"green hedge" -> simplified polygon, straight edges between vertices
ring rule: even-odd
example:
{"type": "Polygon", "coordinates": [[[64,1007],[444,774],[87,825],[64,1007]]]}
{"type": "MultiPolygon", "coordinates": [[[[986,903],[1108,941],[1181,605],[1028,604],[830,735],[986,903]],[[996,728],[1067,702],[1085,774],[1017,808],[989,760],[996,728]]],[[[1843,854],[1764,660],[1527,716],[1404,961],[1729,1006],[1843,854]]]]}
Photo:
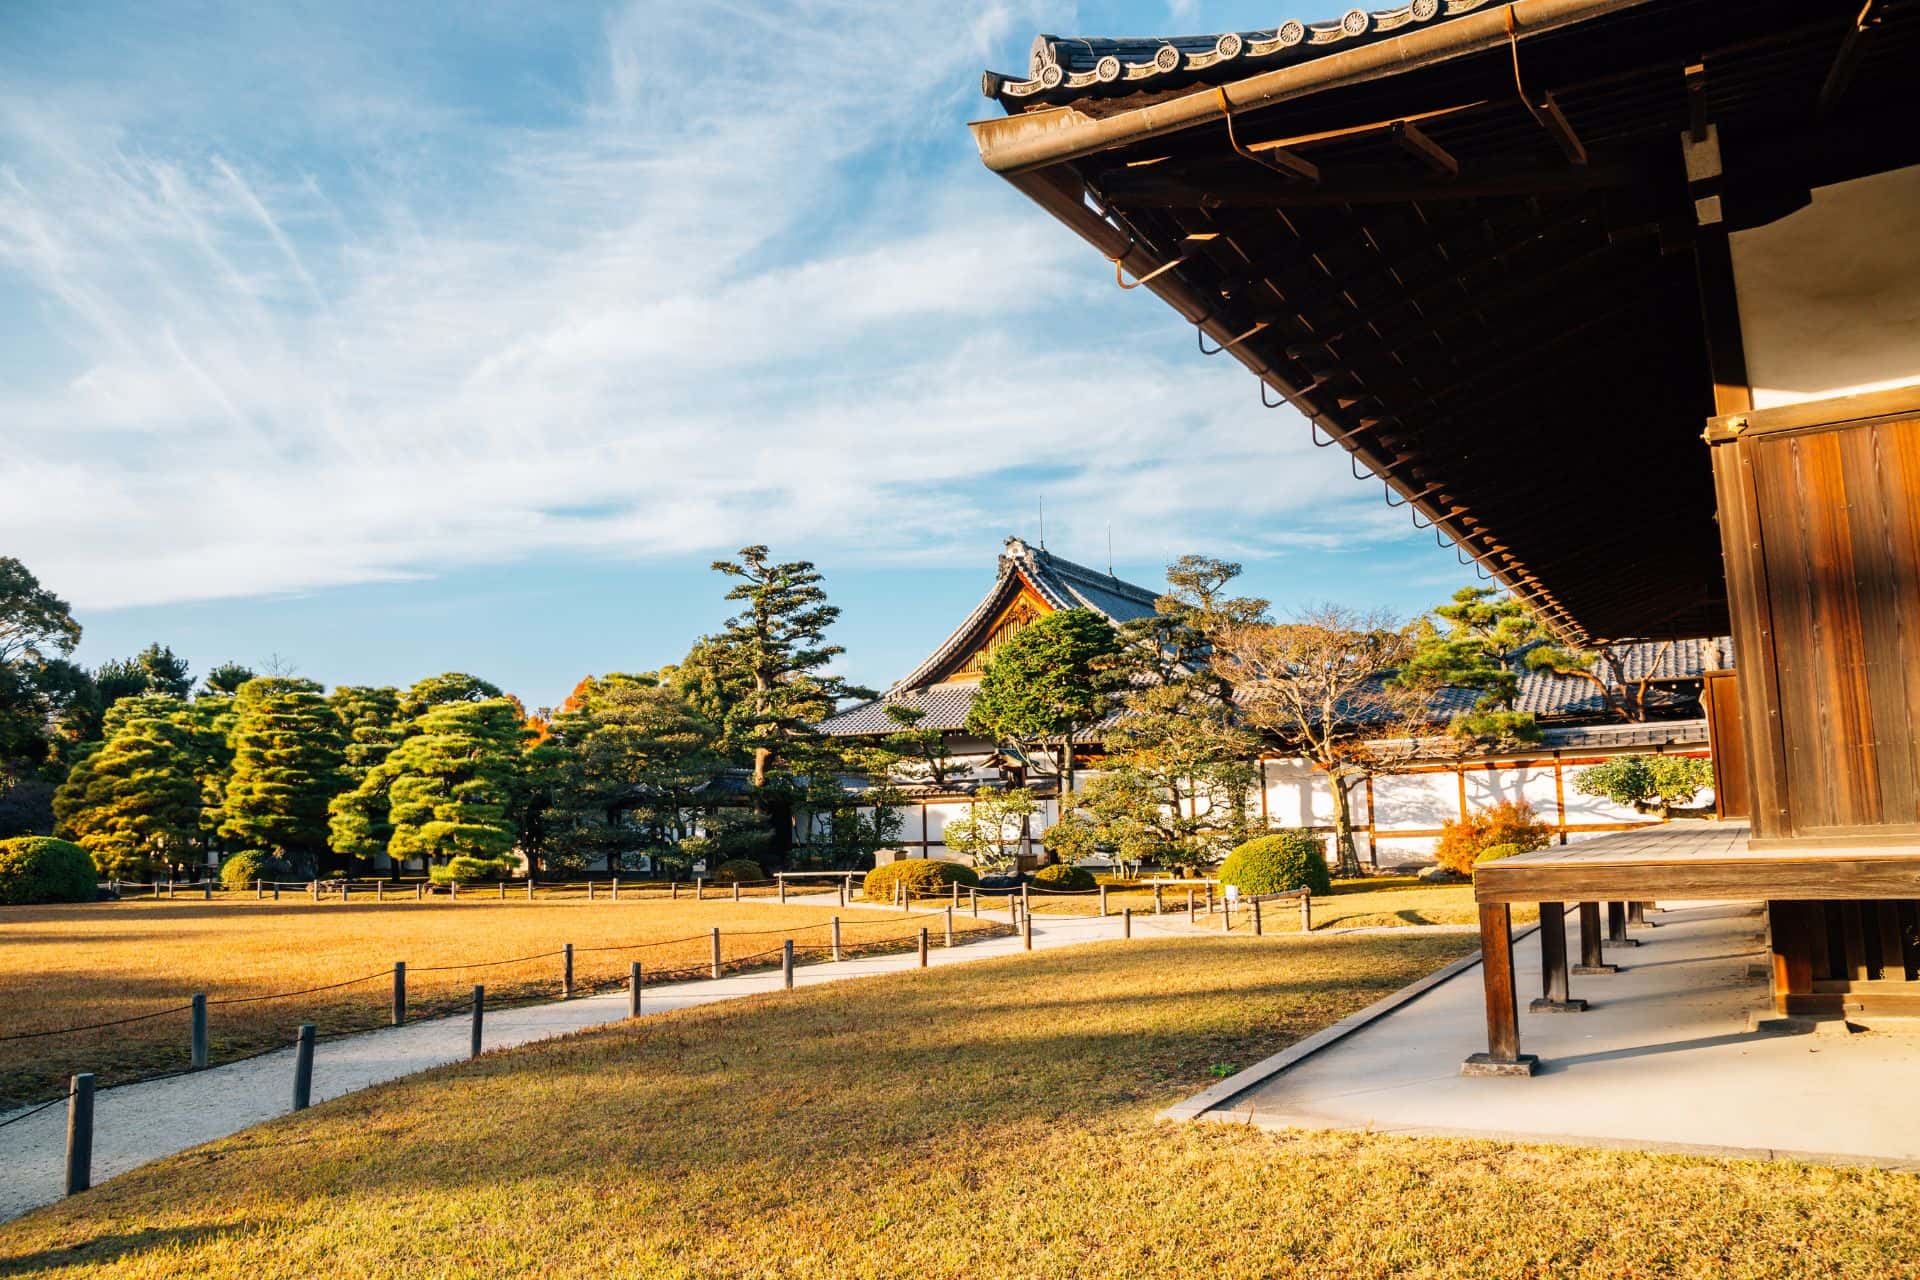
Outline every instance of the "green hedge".
{"type": "Polygon", "coordinates": [[[759,863],[750,859],[738,858],[722,862],[709,878],[714,884],[755,883],[769,879],[765,871],[759,863]]]}
{"type": "Polygon", "coordinates": [[[96,899],[98,884],[96,868],[88,852],[74,843],[49,837],[25,836],[0,841],[0,904],[13,905],[66,902],[90,902],[96,899]]]}
{"type": "Polygon", "coordinates": [[[1084,868],[1063,863],[1058,863],[1041,868],[1032,874],[1031,880],[1034,885],[1062,891],[1091,891],[1098,888],[1098,882],[1092,872],[1084,868]]]}
{"type": "Polygon", "coordinates": [[[1526,851],[1518,843],[1503,843],[1488,847],[1475,858],[1476,864],[1499,860],[1518,855],[1526,851]]]}
{"type": "Polygon", "coordinates": [[[1303,831],[1292,831],[1253,839],[1234,849],[1221,867],[1219,877],[1223,883],[1237,887],[1242,894],[1255,895],[1286,892],[1304,887],[1316,894],[1327,894],[1332,889],[1323,838],[1303,831]]]}
{"type": "Polygon", "coordinates": [[[928,859],[904,859],[880,866],[867,874],[864,884],[864,896],[868,901],[889,902],[894,900],[895,886],[904,882],[910,895],[929,896],[948,891],[951,884],[970,886],[979,884],[979,876],[972,868],[958,863],[928,859]]]}

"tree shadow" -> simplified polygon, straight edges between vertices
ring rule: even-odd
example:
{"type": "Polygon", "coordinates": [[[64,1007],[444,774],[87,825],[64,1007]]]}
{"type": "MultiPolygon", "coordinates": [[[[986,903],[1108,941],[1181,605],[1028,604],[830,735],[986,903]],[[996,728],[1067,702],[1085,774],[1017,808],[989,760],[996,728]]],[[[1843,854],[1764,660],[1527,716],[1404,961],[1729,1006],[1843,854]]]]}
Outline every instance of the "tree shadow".
{"type": "Polygon", "coordinates": [[[112,1266],[157,1251],[189,1248],[206,1243],[216,1243],[239,1234],[231,1227],[176,1227],[172,1228],[151,1228],[116,1234],[92,1235],[71,1245],[0,1258],[0,1276],[21,1276],[82,1265],[112,1266]]]}

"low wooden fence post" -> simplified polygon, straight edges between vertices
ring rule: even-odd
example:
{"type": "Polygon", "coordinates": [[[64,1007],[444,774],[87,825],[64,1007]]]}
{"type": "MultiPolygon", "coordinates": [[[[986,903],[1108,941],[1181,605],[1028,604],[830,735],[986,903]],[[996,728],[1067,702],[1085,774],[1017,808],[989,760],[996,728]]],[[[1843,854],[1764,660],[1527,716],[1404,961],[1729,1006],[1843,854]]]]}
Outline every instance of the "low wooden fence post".
{"type": "Polygon", "coordinates": [[[207,994],[203,993],[194,993],[191,998],[190,1062],[193,1069],[204,1069],[208,1062],[207,994]]]}
{"type": "Polygon", "coordinates": [[[973,917],[977,919],[979,915],[979,909],[978,892],[977,888],[970,887],[969,892],[971,909],[973,917]]]}
{"type": "Polygon", "coordinates": [[[471,1007],[470,1057],[477,1058],[482,1053],[485,988],[483,984],[477,984],[472,988],[471,1007]]]}
{"type": "Polygon", "coordinates": [[[1027,883],[1023,881],[1020,886],[1021,911],[1023,915],[1027,914],[1030,910],[1030,904],[1029,887],[1027,883]]]}
{"type": "Polygon", "coordinates": [[[737,903],[741,900],[741,883],[736,879],[732,885],[732,900],[737,903]]]}
{"type": "Polygon", "coordinates": [[[1207,913],[1210,917],[1214,912],[1215,907],[1213,885],[1209,881],[1205,887],[1206,897],[1206,907],[1207,913]]]}
{"type": "Polygon", "coordinates": [[[696,878],[694,885],[696,893],[696,901],[703,900],[704,892],[704,878],[696,878]]]}
{"type": "Polygon", "coordinates": [[[310,1104],[313,1063],[316,1029],[315,1024],[303,1023],[297,1028],[296,1049],[292,1096],[292,1109],[296,1111],[306,1109],[310,1104]]]}
{"type": "Polygon", "coordinates": [[[343,905],[347,903],[350,895],[350,882],[342,880],[340,887],[340,900],[343,905]]]}
{"type": "Polygon", "coordinates": [[[785,881],[785,873],[777,873],[776,878],[778,889],[778,900],[781,904],[785,904],[787,899],[787,889],[785,881]]]}
{"type": "Polygon", "coordinates": [[[312,899],[316,904],[320,899],[320,887],[319,882],[316,878],[310,884],[312,899]]]}
{"type": "Polygon", "coordinates": [[[1026,915],[1021,918],[1021,924],[1023,944],[1023,950],[1032,951],[1032,924],[1030,915],[1026,915]]]}
{"type": "Polygon", "coordinates": [[[1163,903],[1163,886],[1156,883],[1154,887],[1154,911],[1155,915],[1159,915],[1163,913],[1164,908],[1163,903]]]}
{"type": "Polygon", "coordinates": [[[951,906],[958,907],[960,882],[957,879],[951,882],[951,906]]]}
{"type": "Polygon", "coordinates": [[[719,979],[722,975],[722,954],[721,935],[719,927],[714,927],[711,932],[711,975],[713,979],[719,979]]]}
{"type": "Polygon", "coordinates": [[[71,1076],[66,1141],[66,1194],[70,1196],[90,1188],[93,1129],[95,1077],[93,1073],[81,1073],[71,1076]]]}
{"type": "Polygon", "coordinates": [[[211,900],[212,892],[212,880],[209,878],[204,880],[202,885],[203,891],[203,900],[211,900]]]}
{"type": "Polygon", "coordinates": [[[677,880],[670,880],[670,900],[677,901],[678,889],[678,884],[677,880]]]}
{"type": "Polygon", "coordinates": [[[1302,932],[1312,932],[1312,905],[1310,892],[1302,891],[1300,898],[1300,923],[1302,932]]]}
{"type": "Polygon", "coordinates": [[[1190,927],[1197,923],[1196,908],[1196,894],[1190,887],[1187,891],[1187,907],[1190,927]]]}
{"type": "Polygon", "coordinates": [[[785,989],[792,990],[794,985],[794,954],[793,943],[791,939],[785,939],[782,946],[782,961],[783,985],[785,989]]]}
{"type": "Polygon", "coordinates": [[[642,966],[639,961],[630,962],[629,983],[629,1016],[635,1018],[641,1016],[642,987],[642,966]]]}
{"type": "Polygon", "coordinates": [[[405,1025],[407,1010],[407,985],[405,961],[396,961],[393,971],[392,1011],[391,1022],[394,1027],[405,1025]]]}
{"type": "Polygon", "coordinates": [[[1251,901],[1252,910],[1253,932],[1256,937],[1263,936],[1263,926],[1262,903],[1261,898],[1256,896],[1251,901]]]}
{"type": "Polygon", "coordinates": [[[612,901],[618,902],[619,898],[619,879],[616,877],[611,879],[610,896],[612,901]]]}
{"type": "Polygon", "coordinates": [[[1123,931],[1123,938],[1130,938],[1132,935],[1131,923],[1132,919],[1132,907],[1123,907],[1122,913],[1123,931]]]}
{"type": "Polygon", "coordinates": [[[833,961],[837,963],[842,960],[842,948],[841,919],[837,915],[831,919],[831,948],[833,961]]]}
{"type": "Polygon", "coordinates": [[[416,882],[416,901],[424,901],[424,895],[425,881],[416,882]]]}
{"type": "Polygon", "coordinates": [[[918,966],[925,969],[928,964],[928,955],[929,943],[928,930],[924,926],[918,930],[918,966]]]}
{"type": "Polygon", "coordinates": [[[507,887],[506,880],[501,880],[497,886],[497,895],[499,900],[505,900],[507,887]]]}
{"type": "Polygon", "coordinates": [[[950,949],[955,945],[954,917],[954,907],[950,904],[945,911],[945,946],[950,949]]]}
{"type": "Polygon", "coordinates": [[[458,881],[451,878],[448,879],[449,898],[450,902],[457,900],[459,885],[458,881]]]}
{"type": "Polygon", "coordinates": [[[1101,884],[1098,892],[1099,900],[1099,914],[1102,919],[1108,915],[1108,885],[1101,884]]]}
{"type": "Polygon", "coordinates": [[[535,878],[530,874],[527,881],[526,890],[526,899],[533,902],[535,895],[535,878]]]}
{"type": "Polygon", "coordinates": [[[562,950],[563,963],[562,982],[562,999],[570,999],[572,992],[574,972],[573,956],[573,943],[564,943],[562,950]]]}
{"type": "Polygon", "coordinates": [[[384,902],[384,880],[375,880],[376,902],[384,902]]]}
{"type": "Polygon", "coordinates": [[[587,899],[590,903],[595,900],[595,883],[590,879],[586,883],[587,891],[587,899]]]}
{"type": "Polygon", "coordinates": [[[257,878],[255,882],[256,900],[261,900],[264,896],[263,885],[263,881],[257,878]]]}

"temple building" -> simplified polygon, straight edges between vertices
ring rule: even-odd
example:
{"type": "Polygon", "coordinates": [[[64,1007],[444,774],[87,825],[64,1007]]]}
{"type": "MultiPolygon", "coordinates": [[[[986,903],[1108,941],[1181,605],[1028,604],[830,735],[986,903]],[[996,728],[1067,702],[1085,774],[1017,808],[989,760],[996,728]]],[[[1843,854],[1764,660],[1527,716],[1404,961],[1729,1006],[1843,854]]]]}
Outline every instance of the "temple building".
{"type": "Polygon", "coordinates": [[[1305,430],[1383,485],[1387,500],[1536,609],[1563,641],[1733,638],[1738,673],[1710,697],[1728,819],[1604,837],[1491,863],[1477,876],[1488,1048],[1465,1065],[1472,1073],[1530,1075],[1536,1063],[1520,1049],[1510,905],[1540,902],[1541,1006],[1571,1011],[1563,905],[1581,904],[1582,956],[1598,961],[1600,902],[1716,898],[1765,902],[1776,1010],[1865,1021],[1920,1012],[1920,307],[1920,7],[1908,0],[1813,5],[1797,0],[1413,0],[1393,7],[1189,39],[1038,38],[1024,74],[987,74],[983,89],[1003,114],[971,126],[984,164],[1091,249],[1087,267],[1171,308],[1207,353],[1240,363],[1281,430],[1305,430]]]}
{"type": "MultiPolygon", "coordinates": [[[[1643,687],[1651,718],[1627,723],[1610,714],[1601,691],[1588,679],[1532,670],[1523,675],[1515,710],[1533,714],[1541,727],[1540,742],[1504,754],[1462,753],[1440,737],[1450,717],[1473,706],[1474,690],[1443,690],[1429,702],[1434,739],[1423,749],[1409,742],[1404,769],[1371,779],[1354,794],[1356,834],[1362,859],[1380,866],[1422,861],[1443,824],[1502,800],[1526,799],[1562,841],[1648,825],[1657,819],[1575,790],[1579,771],[1613,755],[1665,752],[1707,757],[1710,751],[1709,720],[1701,714],[1703,684],[1732,665],[1731,647],[1724,637],[1634,644],[1620,648],[1618,669],[1602,667],[1602,680],[1643,687]]],[[[992,582],[979,603],[928,656],[877,699],[845,710],[820,726],[831,736],[883,738],[901,728],[888,707],[916,711],[920,727],[942,732],[953,760],[943,782],[909,782],[900,853],[906,856],[951,857],[941,838],[945,823],[965,812],[982,786],[1028,785],[1042,800],[1033,835],[1044,848],[1044,830],[1058,819],[1059,779],[1046,767],[1007,758],[966,727],[981,673],[999,645],[1032,621],[1057,609],[1088,608],[1116,625],[1153,614],[1157,592],[1011,537],[1006,541],[992,582]]],[[[1259,760],[1257,814],[1268,827],[1332,830],[1332,803],[1324,774],[1298,758],[1276,753],[1259,760]]],[[[1084,778],[1097,773],[1101,746],[1096,735],[1084,748],[1084,778]]]]}

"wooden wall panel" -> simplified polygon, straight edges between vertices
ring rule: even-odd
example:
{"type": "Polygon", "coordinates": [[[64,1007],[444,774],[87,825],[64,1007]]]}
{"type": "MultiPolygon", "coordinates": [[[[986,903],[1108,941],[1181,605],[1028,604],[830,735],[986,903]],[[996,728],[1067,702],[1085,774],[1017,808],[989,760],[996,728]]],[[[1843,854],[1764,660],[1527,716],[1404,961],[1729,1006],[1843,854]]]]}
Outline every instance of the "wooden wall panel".
{"type": "Polygon", "coordinates": [[[1920,418],[1909,418],[1758,434],[1715,451],[1747,736],[1756,834],[1766,838],[1920,832],[1920,497],[1920,418]]]}
{"type": "Polygon", "coordinates": [[[1720,819],[1743,818],[1749,815],[1749,766],[1747,758],[1745,732],[1740,708],[1738,676],[1734,671],[1707,672],[1703,685],[1702,705],[1708,721],[1710,750],[1715,790],[1715,815],[1720,819]]]}

